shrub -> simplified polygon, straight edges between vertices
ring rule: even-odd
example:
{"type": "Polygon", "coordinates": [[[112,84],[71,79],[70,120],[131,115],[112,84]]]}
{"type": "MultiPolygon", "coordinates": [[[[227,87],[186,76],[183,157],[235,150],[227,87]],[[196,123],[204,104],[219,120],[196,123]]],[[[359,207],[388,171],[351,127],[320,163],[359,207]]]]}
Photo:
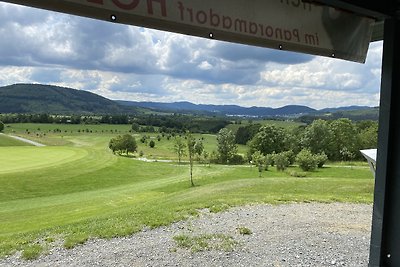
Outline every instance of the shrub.
{"type": "Polygon", "coordinates": [[[307,173],[305,172],[289,171],[287,172],[290,176],[294,177],[303,178],[307,176],[307,173]]]}
{"type": "Polygon", "coordinates": [[[315,155],[312,154],[310,150],[306,149],[303,149],[296,157],[296,161],[299,165],[300,168],[304,171],[311,171],[316,169],[317,165],[317,160],[315,156],[315,155]]]}
{"type": "Polygon", "coordinates": [[[155,143],[154,140],[151,140],[149,143],[150,148],[154,148],[155,147],[155,143]]]}
{"type": "Polygon", "coordinates": [[[260,151],[257,151],[253,153],[251,157],[252,159],[252,164],[256,165],[258,168],[259,173],[259,177],[261,177],[261,172],[262,174],[263,169],[268,169],[268,165],[266,164],[265,155],[264,157],[260,151]],[[264,166],[265,164],[265,168],[264,166]]]}
{"type": "Polygon", "coordinates": [[[291,150],[283,152],[280,152],[286,156],[289,162],[289,166],[294,164],[295,162],[296,157],[295,153],[291,150]]]}
{"type": "Polygon", "coordinates": [[[4,129],[4,124],[1,120],[0,122],[0,131],[1,133],[4,129]]]}
{"type": "Polygon", "coordinates": [[[276,154],[275,152],[271,154],[267,154],[266,157],[266,161],[268,165],[273,166],[275,165],[275,158],[276,154]]]}
{"type": "Polygon", "coordinates": [[[322,153],[316,154],[315,157],[317,161],[317,164],[318,168],[322,168],[325,163],[326,163],[328,159],[327,155],[323,152],[322,153]]]}
{"type": "Polygon", "coordinates": [[[286,152],[282,152],[282,153],[275,154],[274,159],[277,171],[284,171],[290,164],[290,162],[286,152]]]}
{"type": "Polygon", "coordinates": [[[229,164],[238,165],[240,165],[244,163],[245,161],[244,157],[242,155],[236,154],[234,155],[233,155],[229,161],[229,164]]]}

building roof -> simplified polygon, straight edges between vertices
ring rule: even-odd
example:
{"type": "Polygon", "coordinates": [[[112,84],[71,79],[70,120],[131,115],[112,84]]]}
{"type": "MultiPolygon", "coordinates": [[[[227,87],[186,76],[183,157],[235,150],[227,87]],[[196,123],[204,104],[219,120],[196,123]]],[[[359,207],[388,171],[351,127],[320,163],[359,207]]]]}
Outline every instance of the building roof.
{"type": "Polygon", "coordinates": [[[383,23],[384,19],[389,18],[400,18],[400,0],[387,0],[383,1],[369,0],[303,0],[306,1],[316,3],[325,4],[333,7],[340,8],[359,14],[371,17],[376,19],[376,23],[374,29],[371,41],[376,41],[383,40],[383,23]]]}

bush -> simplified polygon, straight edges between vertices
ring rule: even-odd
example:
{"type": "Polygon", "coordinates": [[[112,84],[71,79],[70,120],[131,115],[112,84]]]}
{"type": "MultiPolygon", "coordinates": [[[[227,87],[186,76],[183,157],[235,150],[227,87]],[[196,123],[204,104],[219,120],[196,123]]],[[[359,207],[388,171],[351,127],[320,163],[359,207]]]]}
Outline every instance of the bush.
{"type": "Polygon", "coordinates": [[[289,171],[286,173],[293,177],[302,178],[306,177],[307,175],[307,173],[305,172],[289,171]]]}
{"type": "Polygon", "coordinates": [[[304,171],[311,171],[316,169],[317,165],[317,160],[315,156],[315,155],[312,154],[310,150],[306,149],[303,149],[296,157],[296,161],[299,165],[300,168],[304,171]]]}
{"type": "Polygon", "coordinates": [[[296,155],[295,154],[292,150],[288,150],[290,151],[280,152],[286,156],[289,162],[289,166],[294,164],[295,162],[296,155]]]}
{"type": "Polygon", "coordinates": [[[275,152],[271,154],[267,154],[266,157],[266,163],[271,166],[274,166],[275,164],[275,156],[276,156],[275,152]]]}
{"type": "Polygon", "coordinates": [[[154,148],[155,147],[155,143],[154,140],[151,140],[149,143],[150,148],[154,148]]]}
{"type": "Polygon", "coordinates": [[[275,154],[274,159],[277,171],[284,171],[290,164],[290,162],[288,156],[286,152],[282,152],[282,153],[275,154]]]}
{"type": "Polygon", "coordinates": [[[4,124],[1,120],[0,122],[0,131],[1,133],[4,129],[4,124]]]}
{"type": "Polygon", "coordinates": [[[238,154],[234,154],[236,155],[233,155],[229,161],[229,164],[238,165],[244,164],[245,162],[245,161],[244,157],[238,154]]]}
{"type": "Polygon", "coordinates": [[[328,159],[327,155],[323,152],[322,153],[316,154],[315,157],[317,161],[317,164],[318,168],[322,168],[325,163],[326,163],[328,159]]]}

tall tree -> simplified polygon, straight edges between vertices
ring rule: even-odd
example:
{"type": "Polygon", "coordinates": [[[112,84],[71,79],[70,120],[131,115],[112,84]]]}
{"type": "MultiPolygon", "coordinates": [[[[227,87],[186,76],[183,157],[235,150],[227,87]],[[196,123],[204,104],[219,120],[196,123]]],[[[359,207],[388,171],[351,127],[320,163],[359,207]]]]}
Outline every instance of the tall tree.
{"type": "Polygon", "coordinates": [[[345,151],[354,155],[358,154],[359,142],[357,130],[354,124],[349,119],[343,118],[331,122],[330,125],[331,130],[332,130],[335,142],[334,145],[335,149],[334,150],[334,160],[342,159],[342,155],[341,151],[345,151]]]}
{"type": "Polygon", "coordinates": [[[334,134],[329,125],[326,121],[319,119],[307,126],[300,140],[302,147],[310,150],[311,153],[315,154],[324,153],[330,158],[334,157],[335,154],[334,149],[334,134]]]}
{"type": "Polygon", "coordinates": [[[132,135],[126,134],[125,135],[116,137],[111,139],[109,143],[109,147],[113,152],[113,153],[117,152],[120,154],[124,152],[125,152],[127,156],[131,151],[131,153],[135,152],[137,148],[137,144],[135,139],[132,135]]]}
{"type": "Polygon", "coordinates": [[[231,130],[224,128],[219,131],[219,132],[217,136],[217,148],[220,162],[225,164],[229,162],[229,161],[233,156],[237,154],[237,146],[235,143],[235,136],[232,132],[231,130]]]}
{"type": "Polygon", "coordinates": [[[262,126],[259,131],[250,142],[250,146],[251,154],[256,151],[260,151],[264,155],[270,154],[274,152],[279,153],[284,151],[287,149],[287,145],[288,134],[283,128],[279,128],[272,125],[262,126]]]}
{"type": "Polygon", "coordinates": [[[235,135],[235,141],[237,144],[241,144],[246,145],[248,141],[252,139],[259,130],[261,128],[261,124],[257,124],[251,124],[246,126],[240,127],[238,129],[235,135]]]}
{"type": "Polygon", "coordinates": [[[373,124],[372,124],[368,127],[364,129],[361,129],[360,133],[359,134],[360,144],[360,148],[362,149],[375,148],[377,147],[378,131],[378,125],[379,124],[375,123],[373,124]]]}

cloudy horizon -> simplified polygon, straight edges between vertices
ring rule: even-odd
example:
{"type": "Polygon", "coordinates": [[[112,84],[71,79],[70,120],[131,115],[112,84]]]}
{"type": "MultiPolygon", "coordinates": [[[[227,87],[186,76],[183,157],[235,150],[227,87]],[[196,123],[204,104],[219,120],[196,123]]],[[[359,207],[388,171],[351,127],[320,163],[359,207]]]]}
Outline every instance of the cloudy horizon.
{"type": "Polygon", "coordinates": [[[187,101],[197,104],[231,104],[243,106],[278,107],[289,105],[304,105],[317,109],[355,105],[370,106],[379,106],[379,97],[382,55],[382,42],[371,43],[366,63],[361,64],[335,59],[236,44],[131,26],[117,24],[4,3],[0,3],[0,32],[3,37],[0,41],[0,86],[18,83],[34,83],[49,84],[89,91],[114,100],[148,101],[165,102],[187,101]]]}

